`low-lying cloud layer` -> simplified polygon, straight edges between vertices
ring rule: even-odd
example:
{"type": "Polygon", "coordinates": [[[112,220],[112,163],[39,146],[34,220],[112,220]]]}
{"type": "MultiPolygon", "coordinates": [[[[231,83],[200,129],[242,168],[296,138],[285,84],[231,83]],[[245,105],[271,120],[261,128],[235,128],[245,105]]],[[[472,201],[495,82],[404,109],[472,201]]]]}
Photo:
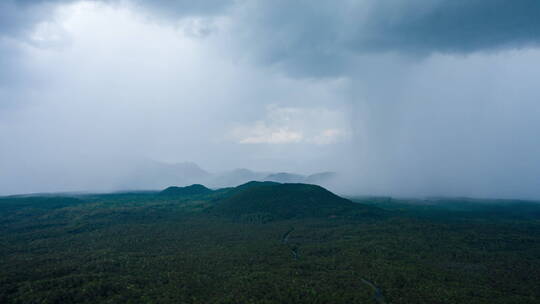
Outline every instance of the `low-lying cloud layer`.
{"type": "Polygon", "coordinates": [[[0,3],[0,194],[46,191],[111,190],[127,186],[118,180],[133,168],[149,159],[168,162],[193,161],[213,172],[243,167],[269,172],[290,171],[307,174],[320,171],[339,171],[341,178],[335,190],[343,193],[405,195],[451,195],[540,198],[540,142],[535,138],[540,126],[540,91],[534,79],[539,79],[540,2],[532,0],[515,1],[447,0],[381,1],[370,0],[348,1],[184,1],[106,0],[96,1],[10,0],[0,3]]]}

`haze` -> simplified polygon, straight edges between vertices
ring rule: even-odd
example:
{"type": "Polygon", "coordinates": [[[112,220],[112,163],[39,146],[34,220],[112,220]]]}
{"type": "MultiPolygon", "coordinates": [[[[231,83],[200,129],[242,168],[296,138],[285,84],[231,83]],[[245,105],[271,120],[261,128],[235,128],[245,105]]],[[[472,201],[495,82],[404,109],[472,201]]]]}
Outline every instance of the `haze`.
{"type": "Polygon", "coordinates": [[[151,1],[141,0],[111,1],[9,0],[0,2],[0,196],[19,193],[66,191],[112,191],[121,189],[153,187],[136,180],[127,185],[125,179],[133,169],[149,162],[170,163],[194,162],[211,173],[243,168],[261,171],[309,174],[324,171],[338,172],[332,189],[338,193],[407,196],[457,196],[540,199],[540,2],[536,0],[506,1],[502,0],[322,1],[151,1]]]}

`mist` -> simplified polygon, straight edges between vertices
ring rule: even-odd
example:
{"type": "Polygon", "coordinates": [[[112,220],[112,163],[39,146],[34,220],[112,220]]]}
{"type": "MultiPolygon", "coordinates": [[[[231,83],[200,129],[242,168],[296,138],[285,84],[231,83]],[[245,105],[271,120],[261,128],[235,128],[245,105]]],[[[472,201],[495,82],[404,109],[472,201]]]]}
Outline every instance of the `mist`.
{"type": "Polygon", "coordinates": [[[2,4],[0,38],[0,194],[65,191],[108,191],[162,187],[133,172],[149,163],[170,164],[192,162],[214,174],[244,167],[255,171],[309,174],[326,171],[338,173],[329,188],[345,195],[457,196],[540,199],[540,132],[539,43],[538,3],[524,0],[508,9],[506,1],[412,1],[409,6],[366,0],[337,5],[333,2],[279,1],[208,1],[199,3],[160,1],[11,1],[2,4]]]}

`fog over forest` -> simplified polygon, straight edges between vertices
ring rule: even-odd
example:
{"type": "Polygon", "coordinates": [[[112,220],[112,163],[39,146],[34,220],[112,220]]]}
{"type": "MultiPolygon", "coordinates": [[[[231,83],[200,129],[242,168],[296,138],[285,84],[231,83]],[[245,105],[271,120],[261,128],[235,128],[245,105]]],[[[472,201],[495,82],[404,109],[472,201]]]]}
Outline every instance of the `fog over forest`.
{"type": "Polygon", "coordinates": [[[455,196],[540,199],[540,1],[471,0],[351,1],[264,1],[260,0],[196,1],[105,0],[87,1],[58,0],[8,0],[0,2],[0,195],[63,191],[107,191],[156,188],[174,182],[178,184],[202,181],[219,186],[237,181],[222,177],[246,167],[263,179],[271,173],[287,172],[306,176],[322,172],[335,172],[328,187],[340,194],[408,196],[455,196]],[[197,170],[194,166],[211,175],[212,179],[197,170]]]}

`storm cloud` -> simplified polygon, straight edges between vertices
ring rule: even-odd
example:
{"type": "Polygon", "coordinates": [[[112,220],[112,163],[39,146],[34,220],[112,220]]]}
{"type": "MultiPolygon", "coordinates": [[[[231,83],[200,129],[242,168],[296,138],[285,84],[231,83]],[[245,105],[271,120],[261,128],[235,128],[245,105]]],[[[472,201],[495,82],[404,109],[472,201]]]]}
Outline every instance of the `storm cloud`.
{"type": "Polygon", "coordinates": [[[292,73],[303,74],[303,76],[332,76],[357,70],[356,66],[351,67],[351,62],[356,56],[385,52],[391,52],[405,56],[421,58],[436,53],[466,54],[479,51],[494,51],[535,46],[540,42],[540,2],[531,0],[513,2],[501,0],[490,1],[478,0],[468,1],[464,0],[452,1],[444,0],[382,1],[367,0],[363,1],[344,1],[338,4],[334,1],[248,1],[240,11],[241,21],[236,29],[246,37],[244,45],[250,46],[261,62],[279,65],[292,73]]]}
{"type": "Polygon", "coordinates": [[[417,195],[451,195],[540,198],[540,142],[535,138],[540,126],[540,91],[534,79],[539,79],[540,3],[534,0],[512,1],[496,0],[328,1],[115,1],[49,1],[11,0],[0,3],[0,170],[0,193],[75,190],[112,190],[127,186],[120,182],[136,165],[149,159],[164,162],[194,161],[211,172],[246,167],[258,170],[309,173],[328,170],[340,172],[341,179],[332,190],[352,194],[417,195]]]}

